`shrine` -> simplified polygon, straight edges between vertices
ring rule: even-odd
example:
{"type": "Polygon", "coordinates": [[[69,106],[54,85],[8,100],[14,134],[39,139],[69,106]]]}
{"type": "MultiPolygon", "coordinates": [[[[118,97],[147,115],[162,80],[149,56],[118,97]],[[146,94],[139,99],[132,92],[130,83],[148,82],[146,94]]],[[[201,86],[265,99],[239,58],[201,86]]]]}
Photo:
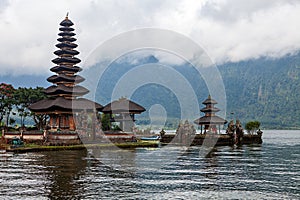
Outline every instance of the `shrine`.
{"type": "MultiPolygon", "coordinates": [[[[6,132],[2,129],[2,135],[6,142],[14,141],[17,136],[22,140],[28,143],[32,142],[50,146],[65,145],[82,144],[82,140],[92,143],[99,142],[99,143],[110,142],[114,143],[137,142],[137,136],[134,130],[135,122],[135,115],[147,111],[144,107],[128,99],[123,97],[108,104],[104,107],[100,104],[82,97],[90,91],[79,84],[86,79],[78,74],[83,69],[77,65],[82,61],[76,57],[79,53],[76,49],[78,45],[74,43],[76,40],[73,25],[67,14],[64,20],[60,23],[58,44],[54,45],[58,48],[54,53],[57,57],[51,61],[56,65],[49,70],[55,74],[46,79],[53,84],[44,90],[47,98],[32,104],[28,107],[35,115],[49,116],[49,120],[42,130],[33,130],[33,131],[22,129],[18,132],[6,132]],[[107,115],[104,121],[108,119],[109,128],[102,132],[103,125],[100,120],[100,112],[107,115]]],[[[160,142],[166,144],[171,142],[176,136],[175,142],[186,145],[202,145],[207,136],[211,138],[216,138],[216,145],[231,145],[235,144],[232,132],[225,134],[216,135],[220,132],[220,126],[226,124],[226,120],[215,114],[221,110],[216,107],[217,101],[210,96],[202,103],[206,106],[200,110],[204,115],[193,122],[201,127],[201,134],[197,134],[194,126],[187,121],[183,124],[179,124],[176,134],[165,134],[165,131],[161,131],[161,135],[160,142]],[[215,133],[207,135],[205,133],[215,133]]],[[[237,134],[238,144],[243,144],[262,143],[262,130],[255,135],[244,135],[241,128],[240,134],[237,134]]],[[[238,128],[241,126],[237,125],[233,128],[238,128]]]]}
{"type": "Polygon", "coordinates": [[[200,110],[202,112],[206,114],[204,116],[199,118],[194,121],[195,124],[200,125],[201,129],[201,133],[202,135],[203,127],[204,125],[204,133],[210,132],[215,133],[219,132],[220,134],[220,126],[226,124],[227,122],[226,120],[220,117],[215,114],[217,112],[221,110],[217,108],[213,105],[217,104],[217,101],[211,98],[210,94],[207,99],[201,104],[204,104],[206,106],[200,110]],[[219,131],[217,131],[217,124],[218,126],[219,131]]]}
{"type": "Polygon", "coordinates": [[[75,65],[81,62],[81,60],[75,56],[80,53],[75,49],[78,45],[74,43],[76,40],[73,26],[73,22],[69,19],[67,14],[66,18],[60,23],[61,27],[59,29],[60,33],[57,35],[61,36],[56,40],[59,42],[55,47],[60,48],[53,53],[58,57],[52,60],[52,62],[57,65],[49,69],[56,74],[49,77],[47,81],[53,84],[44,91],[48,98],[37,102],[29,106],[29,109],[36,114],[45,114],[50,116],[49,124],[47,125],[50,130],[55,131],[75,131],[76,129],[75,120],[73,116],[76,112],[99,112],[103,106],[97,103],[81,97],[90,91],[83,86],[77,85],[85,80],[84,78],[76,74],[83,69],[75,65]]]}
{"type": "Polygon", "coordinates": [[[145,108],[134,102],[126,98],[121,98],[118,100],[116,100],[110,103],[103,107],[102,112],[105,114],[109,114],[110,116],[110,122],[113,123],[117,123],[117,124],[121,131],[126,132],[132,132],[133,130],[135,119],[135,114],[139,114],[145,111],[145,108]]]}

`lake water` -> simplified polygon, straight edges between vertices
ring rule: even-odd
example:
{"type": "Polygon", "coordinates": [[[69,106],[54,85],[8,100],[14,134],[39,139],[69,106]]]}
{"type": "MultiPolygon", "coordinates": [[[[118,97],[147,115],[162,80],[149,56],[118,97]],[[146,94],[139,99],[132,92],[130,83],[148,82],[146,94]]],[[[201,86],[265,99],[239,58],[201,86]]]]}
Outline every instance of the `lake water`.
{"type": "Polygon", "coordinates": [[[166,146],[158,149],[152,148],[144,148],[128,151],[118,149],[106,150],[95,150],[44,152],[20,154],[0,153],[0,199],[140,199],[241,199],[300,199],[300,131],[263,131],[263,145],[245,145],[241,147],[215,147],[206,157],[199,153],[200,147],[189,148],[166,146]]]}

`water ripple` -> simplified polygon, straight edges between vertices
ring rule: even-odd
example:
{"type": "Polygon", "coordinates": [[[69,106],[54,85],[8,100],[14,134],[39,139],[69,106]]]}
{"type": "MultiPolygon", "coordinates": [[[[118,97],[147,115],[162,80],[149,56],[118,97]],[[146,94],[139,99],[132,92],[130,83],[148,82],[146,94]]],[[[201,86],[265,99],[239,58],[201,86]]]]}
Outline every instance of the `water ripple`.
{"type": "Polygon", "coordinates": [[[130,157],[121,151],[113,152],[105,152],[102,156],[103,160],[94,158],[90,151],[70,151],[18,154],[0,153],[0,199],[127,199],[205,199],[209,198],[216,199],[300,199],[299,185],[300,181],[300,147],[299,142],[300,134],[292,132],[284,137],[281,131],[264,135],[264,145],[253,145],[238,147],[217,147],[206,157],[199,157],[199,147],[185,149],[174,147],[165,147],[164,152],[170,152],[170,155],[178,155],[177,159],[172,162],[166,161],[166,165],[162,165],[161,157],[152,157],[154,149],[136,149],[130,157]],[[155,166],[156,162],[160,164],[155,166]]]}

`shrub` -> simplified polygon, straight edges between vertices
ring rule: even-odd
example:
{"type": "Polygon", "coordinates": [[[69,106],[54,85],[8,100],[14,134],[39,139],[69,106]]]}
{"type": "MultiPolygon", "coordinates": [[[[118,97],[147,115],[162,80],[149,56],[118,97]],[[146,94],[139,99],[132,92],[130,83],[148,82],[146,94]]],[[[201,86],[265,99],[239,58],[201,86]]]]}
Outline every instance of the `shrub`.
{"type": "Polygon", "coordinates": [[[260,126],[260,122],[258,121],[250,121],[246,123],[245,128],[249,134],[253,134],[254,133],[258,130],[260,126]]]}

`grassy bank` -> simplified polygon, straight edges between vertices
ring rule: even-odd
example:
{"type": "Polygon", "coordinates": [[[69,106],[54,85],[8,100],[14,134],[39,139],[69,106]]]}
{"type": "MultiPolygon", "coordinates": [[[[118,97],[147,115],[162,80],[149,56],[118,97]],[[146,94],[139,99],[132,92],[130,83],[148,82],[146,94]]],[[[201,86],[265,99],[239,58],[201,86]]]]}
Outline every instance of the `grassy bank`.
{"type": "Polygon", "coordinates": [[[130,148],[152,147],[158,147],[160,143],[156,142],[148,141],[146,142],[138,142],[118,143],[109,143],[89,144],[72,145],[64,146],[48,146],[33,144],[25,144],[25,146],[24,147],[14,148],[7,147],[6,150],[8,152],[24,153],[29,152],[51,151],[72,150],[82,150],[88,148],[108,148],[115,147],[131,149],[130,148]]]}

